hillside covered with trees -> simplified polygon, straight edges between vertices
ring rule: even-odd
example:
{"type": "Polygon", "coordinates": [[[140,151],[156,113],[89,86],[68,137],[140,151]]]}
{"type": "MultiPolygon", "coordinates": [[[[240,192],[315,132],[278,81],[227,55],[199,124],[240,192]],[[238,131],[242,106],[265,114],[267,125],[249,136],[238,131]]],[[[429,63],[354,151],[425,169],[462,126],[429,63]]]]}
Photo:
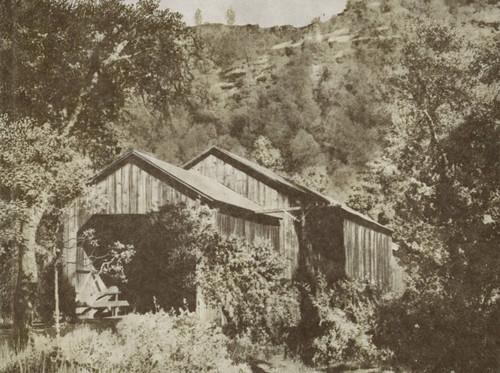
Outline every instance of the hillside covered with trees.
{"type": "Polygon", "coordinates": [[[303,28],[281,26],[265,29],[257,25],[229,26],[218,24],[204,24],[194,28],[203,49],[203,64],[193,71],[192,91],[187,103],[177,106],[168,117],[147,110],[140,101],[131,102],[125,115],[129,127],[122,144],[124,148],[137,147],[174,163],[183,163],[213,144],[220,145],[235,153],[254,158],[259,146],[280,151],[279,165],[267,164],[330,195],[346,201],[360,172],[384,151],[386,132],[392,120],[392,87],[389,78],[397,73],[404,41],[411,34],[410,26],[418,18],[427,16],[440,22],[447,21],[454,32],[462,32],[470,39],[494,38],[498,27],[494,14],[499,10],[493,5],[474,3],[458,5],[437,2],[385,1],[380,3],[352,1],[343,13],[324,23],[315,23],[303,28]],[[267,139],[255,142],[261,136],[267,139]]]}

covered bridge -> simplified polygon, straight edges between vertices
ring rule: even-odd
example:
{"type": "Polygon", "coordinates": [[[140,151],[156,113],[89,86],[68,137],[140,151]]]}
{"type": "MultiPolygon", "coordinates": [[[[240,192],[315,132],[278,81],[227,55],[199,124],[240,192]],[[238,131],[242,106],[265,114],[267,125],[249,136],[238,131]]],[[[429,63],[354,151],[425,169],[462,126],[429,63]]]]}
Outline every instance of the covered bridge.
{"type": "Polygon", "coordinates": [[[252,242],[256,239],[267,239],[289,264],[287,274],[290,279],[295,278],[302,268],[319,269],[332,278],[344,277],[369,280],[386,291],[394,290],[401,286],[401,279],[395,269],[392,247],[391,231],[373,220],[321,194],[297,184],[282,176],[255,163],[217,147],[212,147],[181,167],[177,167],[137,151],[129,151],[95,175],[91,181],[97,187],[98,195],[106,199],[103,205],[75,200],[67,216],[64,233],[67,245],[64,251],[65,275],[75,288],[78,305],[77,314],[81,317],[92,317],[117,315],[120,308],[128,305],[127,301],[118,299],[119,289],[107,286],[93,268],[85,251],[78,243],[78,236],[91,217],[131,216],[143,215],[165,204],[183,202],[188,205],[199,201],[214,209],[216,226],[225,235],[239,235],[252,242]]]}

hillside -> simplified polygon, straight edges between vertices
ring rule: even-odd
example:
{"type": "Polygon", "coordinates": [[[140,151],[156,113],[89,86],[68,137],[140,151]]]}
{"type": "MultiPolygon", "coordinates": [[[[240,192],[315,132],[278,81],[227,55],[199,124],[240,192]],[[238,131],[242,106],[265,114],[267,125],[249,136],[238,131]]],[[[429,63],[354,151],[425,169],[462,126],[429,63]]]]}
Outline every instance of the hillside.
{"type": "MultiPolygon", "coordinates": [[[[129,115],[130,131],[123,143],[124,147],[137,147],[172,162],[181,163],[211,145],[216,144],[260,162],[267,162],[258,155],[277,149],[281,158],[267,164],[307,185],[345,201],[364,166],[383,152],[385,131],[391,119],[386,78],[397,65],[399,48],[409,18],[423,9],[410,1],[391,1],[373,2],[351,1],[345,11],[326,22],[299,28],[288,26],[261,28],[257,25],[233,26],[206,24],[193,28],[203,46],[204,62],[194,70],[193,91],[188,104],[174,107],[170,118],[155,116],[136,103],[129,115]],[[157,125],[145,130],[152,121],[157,125]],[[266,138],[256,143],[260,135],[266,138]]],[[[453,23],[458,31],[473,37],[486,38],[498,33],[500,9],[498,5],[480,2],[448,3],[433,2],[427,5],[429,13],[453,23]]]]}

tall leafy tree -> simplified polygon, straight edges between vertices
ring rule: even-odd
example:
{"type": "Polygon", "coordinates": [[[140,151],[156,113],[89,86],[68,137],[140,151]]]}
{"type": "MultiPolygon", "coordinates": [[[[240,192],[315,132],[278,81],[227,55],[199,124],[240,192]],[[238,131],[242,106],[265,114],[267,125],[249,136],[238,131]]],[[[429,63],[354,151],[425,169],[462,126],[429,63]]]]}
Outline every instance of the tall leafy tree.
{"type": "Polygon", "coordinates": [[[390,75],[389,81],[394,99],[391,129],[387,137],[388,145],[384,157],[377,161],[370,175],[384,198],[379,203],[390,206],[396,238],[400,244],[399,255],[409,271],[408,288],[405,295],[386,309],[380,342],[394,349],[398,362],[420,371],[494,371],[498,354],[498,328],[494,326],[499,314],[500,268],[498,245],[500,238],[500,160],[499,103],[498,90],[500,83],[498,55],[491,51],[498,50],[500,39],[496,36],[482,40],[460,34],[454,26],[427,16],[413,17],[405,30],[399,65],[390,75]]]}
{"type": "Polygon", "coordinates": [[[0,49],[0,108],[2,116],[2,151],[1,155],[2,177],[0,185],[3,221],[11,228],[11,235],[2,240],[2,245],[16,251],[19,263],[14,308],[15,331],[22,347],[26,342],[28,317],[31,311],[31,294],[36,277],[35,255],[37,243],[36,236],[43,217],[55,212],[81,190],[89,170],[104,163],[117,152],[116,137],[119,115],[127,99],[132,96],[141,96],[148,105],[166,116],[173,102],[182,98],[189,90],[191,79],[190,71],[195,53],[196,39],[183,23],[179,14],[159,9],[157,0],[142,0],[132,5],[119,0],[84,1],[48,0],[25,1],[21,0],[7,0],[0,3],[1,44],[0,49]]]}
{"type": "Polygon", "coordinates": [[[202,24],[202,13],[201,9],[198,8],[195,13],[195,24],[198,26],[202,24]]]}
{"type": "Polygon", "coordinates": [[[231,26],[234,25],[235,20],[236,16],[236,15],[235,11],[231,8],[229,8],[226,12],[226,19],[227,25],[231,26]]]}

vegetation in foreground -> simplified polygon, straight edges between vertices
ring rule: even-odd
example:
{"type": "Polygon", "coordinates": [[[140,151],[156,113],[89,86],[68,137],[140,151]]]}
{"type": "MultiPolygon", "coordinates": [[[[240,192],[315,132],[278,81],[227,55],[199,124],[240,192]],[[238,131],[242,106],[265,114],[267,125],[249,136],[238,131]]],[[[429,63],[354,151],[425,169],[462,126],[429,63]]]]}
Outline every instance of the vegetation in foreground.
{"type": "Polygon", "coordinates": [[[227,337],[214,325],[201,323],[195,314],[182,310],[176,315],[160,311],[154,314],[132,315],[125,316],[116,326],[115,331],[107,330],[100,332],[84,326],[79,327],[64,336],[59,340],[38,335],[26,350],[18,354],[9,354],[4,351],[0,364],[0,372],[15,372],[19,371],[32,372],[60,372],[77,370],[83,372],[239,372],[244,370],[231,362],[227,348],[227,337]]]}

